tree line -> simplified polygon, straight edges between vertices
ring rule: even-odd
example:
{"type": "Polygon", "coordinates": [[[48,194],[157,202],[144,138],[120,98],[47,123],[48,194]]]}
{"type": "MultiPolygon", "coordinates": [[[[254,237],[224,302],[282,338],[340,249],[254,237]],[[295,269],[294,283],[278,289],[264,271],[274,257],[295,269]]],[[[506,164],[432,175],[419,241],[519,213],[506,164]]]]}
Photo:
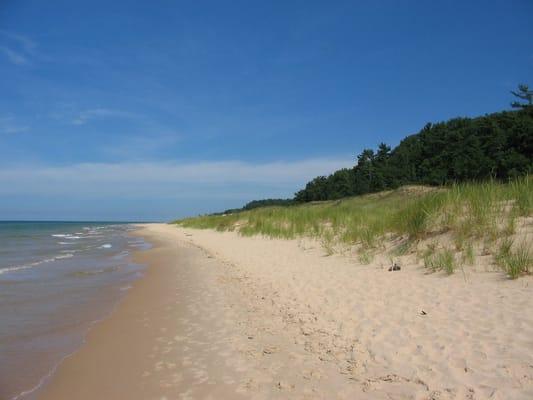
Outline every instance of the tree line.
{"type": "Polygon", "coordinates": [[[228,209],[222,212],[210,214],[213,215],[217,215],[230,214],[243,211],[251,210],[257,208],[265,207],[270,206],[287,206],[295,204],[295,201],[292,199],[265,199],[261,200],[254,200],[249,202],[244,206],[242,208],[228,209]]]}
{"type": "Polygon", "coordinates": [[[398,146],[393,149],[382,142],[376,150],[366,148],[357,156],[356,165],[352,168],[341,169],[328,176],[320,176],[315,178],[295,194],[294,200],[298,202],[338,199],[344,197],[392,189],[408,184],[443,185],[456,182],[485,180],[491,178],[501,180],[505,180],[533,172],[533,106],[524,106],[518,111],[506,111],[475,118],[455,118],[448,121],[434,124],[428,123],[421,131],[402,140],[398,146]]]}

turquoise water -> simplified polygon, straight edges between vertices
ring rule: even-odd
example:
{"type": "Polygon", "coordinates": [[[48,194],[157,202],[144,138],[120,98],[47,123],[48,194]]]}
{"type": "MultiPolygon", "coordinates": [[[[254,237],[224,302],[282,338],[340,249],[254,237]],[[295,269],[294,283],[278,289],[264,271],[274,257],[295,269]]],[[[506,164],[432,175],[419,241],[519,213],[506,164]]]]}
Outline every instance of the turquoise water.
{"type": "Polygon", "coordinates": [[[128,224],[69,222],[0,222],[0,399],[32,399],[63,358],[77,349],[83,342],[86,332],[94,322],[106,316],[117,302],[130,287],[131,282],[142,275],[142,266],[131,263],[131,251],[149,247],[142,239],[128,235],[135,228],[128,224]]]}

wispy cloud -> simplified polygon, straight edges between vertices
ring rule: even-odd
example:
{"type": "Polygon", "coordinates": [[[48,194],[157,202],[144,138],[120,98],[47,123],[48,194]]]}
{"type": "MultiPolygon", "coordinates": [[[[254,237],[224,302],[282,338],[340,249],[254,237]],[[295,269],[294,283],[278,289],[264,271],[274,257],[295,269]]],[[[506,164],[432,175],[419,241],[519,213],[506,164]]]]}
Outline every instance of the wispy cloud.
{"type": "Polygon", "coordinates": [[[34,54],[34,50],[36,47],[36,43],[27,37],[22,35],[0,30],[0,52],[13,64],[20,66],[29,64],[29,58],[34,54]]]}
{"type": "Polygon", "coordinates": [[[0,171],[0,194],[19,194],[58,195],[65,194],[111,196],[138,196],[142,194],[155,197],[159,196],[200,195],[218,198],[241,192],[244,187],[260,187],[264,189],[270,189],[273,196],[283,193],[291,193],[309,180],[318,175],[329,174],[335,170],[353,164],[351,159],[308,159],[297,161],[284,161],[264,163],[250,163],[239,161],[197,162],[185,163],[164,162],[88,163],[63,166],[3,167],[0,171]]]}
{"type": "Polygon", "coordinates": [[[83,125],[94,119],[113,117],[130,118],[134,117],[135,114],[125,111],[118,110],[106,108],[95,108],[82,111],[70,122],[75,125],[83,125]]]}
{"type": "Polygon", "coordinates": [[[26,65],[28,62],[28,60],[24,55],[5,46],[0,46],[0,50],[6,57],[10,62],[16,65],[26,65]]]}
{"type": "Polygon", "coordinates": [[[26,36],[3,30],[0,30],[0,34],[9,38],[18,43],[28,52],[32,52],[35,47],[36,47],[36,43],[32,40],[26,36]]]}
{"type": "Polygon", "coordinates": [[[0,134],[13,134],[23,132],[29,130],[29,127],[18,122],[12,117],[8,116],[10,117],[0,117],[0,134]]]}

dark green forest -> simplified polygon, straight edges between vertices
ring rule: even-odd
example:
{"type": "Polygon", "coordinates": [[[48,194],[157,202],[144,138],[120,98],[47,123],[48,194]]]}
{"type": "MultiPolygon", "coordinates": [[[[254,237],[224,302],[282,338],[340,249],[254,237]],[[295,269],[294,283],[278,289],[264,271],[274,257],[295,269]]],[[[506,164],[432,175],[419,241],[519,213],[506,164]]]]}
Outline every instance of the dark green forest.
{"type": "Polygon", "coordinates": [[[338,199],[344,197],[393,189],[406,184],[442,185],[458,182],[494,179],[503,181],[533,172],[533,106],[523,106],[517,111],[506,111],[475,118],[457,118],[434,124],[429,123],[419,132],[403,139],[398,146],[393,149],[382,142],[376,150],[366,148],[357,156],[356,165],[352,168],[339,170],[328,176],[318,176],[295,194],[294,202],[303,202],[338,199]]]}

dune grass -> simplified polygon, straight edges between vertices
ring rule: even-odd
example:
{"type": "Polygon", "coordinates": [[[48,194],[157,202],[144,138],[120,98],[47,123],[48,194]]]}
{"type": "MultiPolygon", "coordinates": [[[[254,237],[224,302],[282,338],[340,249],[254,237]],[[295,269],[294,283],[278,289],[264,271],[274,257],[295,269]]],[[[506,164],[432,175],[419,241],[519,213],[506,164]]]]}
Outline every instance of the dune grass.
{"type": "MultiPolygon", "coordinates": [[[[494,181],[459,184],[442,188],[406,187],[395,190],[334,201],[317,202],[285,207],[266,207],[227,215],[205,216],[183,219],[175,222],[184,227],[230,231],[236,230],[242,235],[263,235],[268,237],[289,239],[306,236],[319,239],[329,255],[333,253],[335,245],[357,245],[367,254],[383,245],[386,238],[400,238],[397,254],[404,254],[413,243],[442,234],[449,234],[455,244],[455,250],[463,253],[463,260],[473,263],[474,257],[472,243],[476,241],[494,243],[515,233],[517,218],[531,216],[533,212],[533,192],[532,177],[526,176],[505,184],[494,181]]],[[[433,261],[439,265],[438,269],[452,273],[457,262],[446,251],[433,261]]]]}
{"type": "Polygon", "coordinates": [[[475,254],[473,244],[469,241],[464,248],[462,255],[462,263],[466,265],[473,265],[475,262],[475,254]]]}
{"type": "Polygon", "coordinates": [[[501,265],[504,270],[508,274],[510,278],[515,279],[521,275],[526,274],[531,272],[533,268],[533,255],[531,251],[531,246],[524,242],[514,246],[513,240],[507,238],[502,241],[496,257],[497,262],[501,265]]]}
{"type": "Polygon", "coordinates": [[[454,252],[450,249],[435,250],[435,246],[429,246],[424,253],[423,259],[425,268],[428,268],[434,272],[439,271],[443,271],[449,274],[453,274],[455,270],[457,265],[454,252]]]}

